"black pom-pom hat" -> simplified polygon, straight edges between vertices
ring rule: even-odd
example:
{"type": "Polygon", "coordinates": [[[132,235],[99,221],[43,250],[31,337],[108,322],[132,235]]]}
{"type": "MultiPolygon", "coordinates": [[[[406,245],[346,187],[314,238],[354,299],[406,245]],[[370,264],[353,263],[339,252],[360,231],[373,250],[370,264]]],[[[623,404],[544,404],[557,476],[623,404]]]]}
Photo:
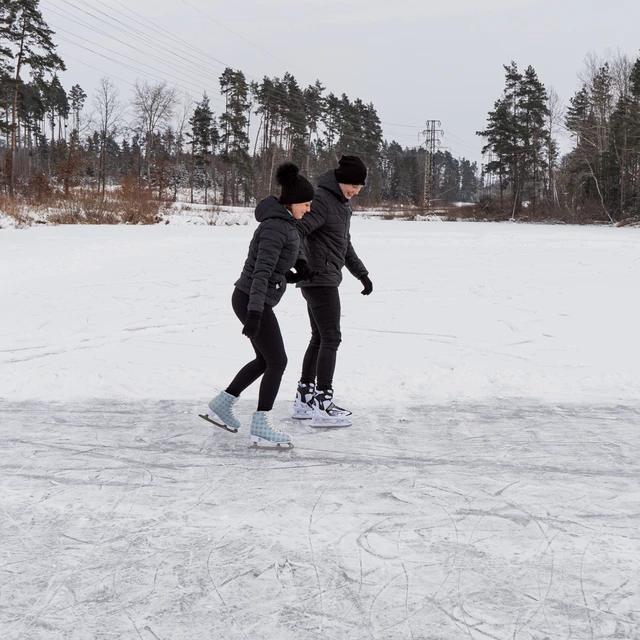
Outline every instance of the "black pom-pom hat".
{"type": "Polygon", "coordinates": [[[281,194],[279,200],[282,204],[291,204],[309,202],[314,198],[314,190],[312,185],[309,180],[300,174],[297,166],[294,163],[288,162],[280,165],[276,172],[276,179],[281,188],[281,194]]]}

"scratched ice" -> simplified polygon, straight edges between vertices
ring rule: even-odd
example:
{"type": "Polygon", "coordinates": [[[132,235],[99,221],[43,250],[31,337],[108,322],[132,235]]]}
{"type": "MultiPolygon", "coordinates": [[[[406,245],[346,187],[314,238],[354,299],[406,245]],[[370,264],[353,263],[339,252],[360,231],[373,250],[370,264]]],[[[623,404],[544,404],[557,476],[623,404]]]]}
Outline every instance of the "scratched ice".
{"type": "Polygon", "coordinates": [[[278,311],[291,360],[274,413],[296,443],[291,453],[250,451],[246,429],[257,391],[250,388],[239,402],[242,431],[231,435],[197,418],[201,405],[247,358],[250,349],[229,309],[230,284],[241,265],[252,228],[42,228],[0,233],[0,529],[0,637],[4,640],[112,639],[141,640],[398,640],[587,640],[640,638],[640,364],[636,348],[639,230],[401,223],[356,219],[353,242],[372,275],[377,290],[366,300],[348,275],[344,285],[344,338],[338,370],[338,402],[355,411],[354,427],[338,431],[315,430],[289,419],[291,394],[307,337],[305,311],[298,292],[289,292],[278,311]]]}
{"type": "Polygon", "coordinates": [[[289,423],[297,447],[290,453],[250,452],[246,438],[213,429],[194,416],[193,404],[125,402],[51,404],[10,402],[2,404],[2,598],[0,623],[4,638],[279,638],[503,638],[640,638],[640,541],[638,428],[640,410],[622,406],[582,407],[511,402],[464,406],[408,407],[401,411],[387,409],[358,421],[352,429],[329,435],[289,423]]]}

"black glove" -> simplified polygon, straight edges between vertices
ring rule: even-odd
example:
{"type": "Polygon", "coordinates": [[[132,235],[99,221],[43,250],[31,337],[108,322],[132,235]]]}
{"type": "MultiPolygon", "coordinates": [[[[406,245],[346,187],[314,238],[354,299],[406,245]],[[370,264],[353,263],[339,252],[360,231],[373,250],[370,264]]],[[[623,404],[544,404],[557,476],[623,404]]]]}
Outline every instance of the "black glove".
{"type": "Polygon", "coordinates": [[[285,279],[287,283],[296,283],[305,280],[312,281],[315,274],[308,266],[306,261],[302,259],[298,259],[294,266],[295,272],[290,270],[285,275],[285,279]]]}
{"type": "Polygon", "coordinates": [[[285,278],[286,282],[290,284],[297,283],[300,279],[300,278],[299,274],[292,270],[290,270],[285,273],[285,278]]]}
{"type": "Polygon", "coordinates": [[[364,277],[360,279],[361,282],[364,287],[364,288],[361,292],[362,295],[368,295],[372,293],[373,289],[373,284],[367,275],[364,276],[364,277]]]}
{"type": "Polygon", "coordinates": [[[295,269],[299,276],[299,280],[313,280],[314,272],[309,268],[308,263],[304,260],[298,259],[295,264],[295,269]]]}
{"type": "Polygon", "coordinates": [[[252,310],[248,312],[246,321],[245,321],[242,333],[249,338],[252,339],[257,335],[260,329],[260,325],[262,316],[262,312],[252,310]]]}

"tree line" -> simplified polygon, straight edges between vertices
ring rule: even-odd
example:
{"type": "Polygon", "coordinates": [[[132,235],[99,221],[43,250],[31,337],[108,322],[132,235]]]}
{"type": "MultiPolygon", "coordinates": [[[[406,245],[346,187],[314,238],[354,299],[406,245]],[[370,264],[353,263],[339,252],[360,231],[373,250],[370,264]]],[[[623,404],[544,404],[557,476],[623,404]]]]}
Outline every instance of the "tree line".
{"type": "Polygon", "coordinates": [[[91,97],[78,84],[66,90],[58,76],[67,67],[56,51],[55,35],[39,13],[39,0],[1,0],[0,11],[0,191],[10,195],[54,189],[70,197],[79,186],[105,198],[112,187],[151,194],[160,200],[188,196],[192,200],[235,205],[251,203],[274,190],[273,177],[277,163],[293,160],[313,181],[343,153],[361,155],[369,167],[368,185],[359,200],[363,205],[396,204],[420,206],[424,201],[426,180],[431,180],[433,202],[479,202],[483,211],[502,218],[560,218],[574,222],[613,221],[640,215],[640,58],[634,61],[619,53],[607,61],[590,54],[580,75],[580,87],[565,109],[556,92],[544,85],[531,65],[522,71],[515,62],[505,66],[505,86],[478,135],[484,139],[481,173],[476,163],[441,150],[427,160],[425,147],[406,147],[383,138],[382,124],[373,104],[328,92],[321,81],[302,87],[292,74],[250,82],[241,70],[226,68],[218,78],[221,103],[216,114],[206,93],[194,101],[165,82],[136,81],[131,96],[125,101],[111,78],[103,77],[91,97]],[[560,136],[571,137],[572,149],[562,156],[558,140],[560,136]]]}
{"type": "MultiPolygon", "coordinates": [[[[3,0],[0,11],[0,149],[4,160],[0,169],[0,188],[10,195],[44,182],[69,195],[76,186],[90,187],[104,197],[113,184],[150,190],[157,198],[177,198],[180,191],[190,193],[191,200],[203,194],[204,201],[235,205],[248,204],[272,191],[275,166],[284,160],[294,161],[313,180],[344,154],[359,154],[369,167],[368,185],[360,201],[370,205],[384,202],[420,205],[423,199],[425,151],[384,140],[381,123],[373,104],[328,92],[320,81],[303,88],[292,74],[249,82],[243,71],[227,68],[219,76],[219,91],[224,104],[216,115],[206,93],[195,103],[165,82],[136,81],[130,100],[123,100],[116,85],[104,76],[90,98],[78,84],[66,91],[58,76],[66,67],[56,50],[53,31],[46,24],[38,8],[39,0],[3,0]]],[[[436,192],[445,200],[475,200],[478,186],[477,165],[446,152],[434,157],[436,192]]]]}
{"type": "Polygon", "coordinates": [[[640,215],[640,57],[633,61],[619,52],[609,60],[602,60],[592,54],[587,56],[583,70],[579,73],[580,87],[570,100],[567,109],[563,108],[555,91],[544,86],[530,65],[523,73],[514,62],[505,66],[505,88],[488,115],[486,128],[477,134],[486,140],[483,152],[488,157],[483,169],[484,199],[496,201],[512,218],[560,216],[572,221],[602,221],[613,222],[640,215]],[[572,150],[560,158],[557,137],[560,132],[572,138],[572,150]]]}

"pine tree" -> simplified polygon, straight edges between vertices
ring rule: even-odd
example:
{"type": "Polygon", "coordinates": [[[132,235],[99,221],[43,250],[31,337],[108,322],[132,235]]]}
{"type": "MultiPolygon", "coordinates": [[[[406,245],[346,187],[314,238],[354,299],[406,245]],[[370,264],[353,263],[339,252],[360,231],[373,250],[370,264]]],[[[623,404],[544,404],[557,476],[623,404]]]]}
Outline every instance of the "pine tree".
{"type": "Polygon", "coordinates": [[[459,161],[448,151],[439,151],[436,153],[433,161],[437,178],[435,193],[437,199],[446,202],[458,202],[460,199],[460,190],[461,174],[459,161]]]}
{"type": "Polygon", "coordinates": [[[209,100],[205,92],[201,102],[196,105],[192,117],[188,120],[191,127],[191,133],[186,135],[191,139],[192,159],[191,186],[191,200],[193,204],[193,191],[196,171],[200,172],[205,192],[205,204],[208,204],[209,169],[211,164],[213,150],[218,141],[218,133],[213,113],[209,105],[209,100]]]}
{"type": "Polygon", "coordinates": [[[500,199],[500,206],[504,207],[504,193],[510,182],[510,169],[515,163],[513,148],[513,142],[515,134],[515,124],[512,116],[510,102],[504,97],[495,102],[494,109],[488,113],[488,124],[485,130],[477,132],[478,135],[487,139],[487,143],[482,149],[483,155],[489,152],[496,158],[489,161],[485,167],[486,174],[498,175],[500,199]]]}
{"type": "Polygon", "coordinates": [[[465,158],[460,161],[460,202],[476,202],[478,198],[478,190],[479,186],[478,175],[478,170],[477,163],[472,162],[465,158]]]}
{"type": "Polygon", "coordinates": [[[325,102],[325,108],[322,115],[322,121],[325,137],[325,146],[328,157],[321,160],[328,165],[333,162],[333,158],[336,154],[336,146],[339,140],[341,127],[340,123],[341,115],[341,102],[339,98],[332,93],[328,93],[325,102]]]}
{"type": "MultiPolygon", "coordinates": [[[[34,82],[25,84],[20,83],[17,105],[17,111],[18,121],[22,123],[24,127],[24,145],[29,152],[31,159],[33,147],[33,137],[39,133],[40,125],[46,114],[46,98],[40,86],[34,82]]],[[[30,175],[33,167],[29,167],[29,173],[30,175]]]]}
{"type": "Polygon", "coordinates": [[[306,107],[303,92],[300,88],[295,78],[290,73],[285,73],[283,80],[283,86],[286,92],[283,111],[284,113],[286,144],[286,155],[287,159],[292,161],[299,166],[302,166],[307,156],[307,116],[305,108],[306,107]]]}
{"type": "Polygon", "coordinates": [[[71,89],[69,93],[71,110],[73,114],[73,118],[72,129],[79,130],[80,126],[80,114],[86,101],[87,95],[80,86],[76,84],[71,89]]]}
{"type": "Polygon", "coordinates": [[[549,143],[547,94],[534,69],[529,66],[523,75],[518,71],[516,63],[512,62],[510,66],[505,66],[505,87],[502,98],[495,102],[494,110],[489,113],[487,128],[477,134],[487,139],[487,144],[483,148],[483,153],[489,152],[497,158],[486,164],[485,171],[490,174],[497,174],[499,178],[501,207],[502,207],[505,188],[510,186],[512,199],[511,206],[512,219],[521,212],[524,199],[528,198],[532,201],[534,212],[537,206],[537,201],[548,165],[543,150],[549,143]]]}
{"type": "Polygon", "coordinates": [[[57,168],[58,176],[62,179],[65,196],[69,196],[70,188],[75,185],[76,180],[81,173],[82,169],[82,148],[80,142],[80,138],[79,131],[74,128],[70,135],[66,158],[61,161],[57,168]]]}
{"type": "Polygon", "coordinates": [[[13,62],[12,75],[14,84],[11,129],[11,144],[8,162],[9,184],[10,194],[14,193],[16,143],[17,105],[21,74],[24,68],[28,68],[35,79],[42,79],[46,74],[65,69],[64,61],[55,53],[56,46],[52,39],[53,33],[44,20],[38,8],[39,0],[4,0],[0,9],[0,37],[8,46],[3,45],[3,50],[10,49],[13,62]]]}
{"type": "Polygon", "coordinates": [[[548,139],[548,123],[547,119],[549,112],[547,105],[548,99],[546,88],[539,80],[534,69],[530,65],[526,70],[520,86],[519,117],[522,135],[523,155],[523,177],[526,181],[526,185],[523,191],[531,199],[533,214],[537,212],[537,203],[541,195],[548,195],[543,193],[543,183],[549,166],[543,151],[548,139]]]}
{"type": "Polygon", "coordinates": [[[219,79],[221,91],[225,98],[225,110],[220,117],[220,140],[222,152],[221,159],[225,166],[223,186],[223,204],[229,204],[229,193],[231,193],[231,204],[235,205],[238,199],[238,187],[243,186],[245,191],[244,196],[245,203],[249,196],[248,187],[248,181],[250,165],[249,146],[249,138],[247,134],[248,114],[250,107],[248,96],[249,88],[243,72],[227,68],[222,74],[219,79]]]}
{"type": "Polygon", "coordinates": [[[635,62],[632,68],[630,76],[630,89],[632,105],[631,126],[632,128],[630,145],[634,152],[630,160],[629,172],[631,177],[630,194],[630,208],[635,215],[640,215],[640,56],[635,62]]]}
{"type": "Polygon", "coordinates": [[[323,95],[325,88],[318,79],[314,85],[309,85],[304,91],[304,108],[307,120],[308,141],[307,142],[307,155],[305,163],[306,171],[306,175],[310,176],[310,164],[312,144],[312,137],[315,136],[317,143],[319,129],[325,105],[325,101],[323,95]]]}
{"type": "Polygon", "coordinates": [[[9,134],[11,129],[8,104],[11,100],[12,90],[11,74],[12,68],[12,60],[13,56],[11,48],[5,44],[5,35],[10,24],[10,14],[7,10],[8,6],[0,8],[0,102],[5,105],[4,112],[4,117],[0,117],[0,133],[9,134]]]}

